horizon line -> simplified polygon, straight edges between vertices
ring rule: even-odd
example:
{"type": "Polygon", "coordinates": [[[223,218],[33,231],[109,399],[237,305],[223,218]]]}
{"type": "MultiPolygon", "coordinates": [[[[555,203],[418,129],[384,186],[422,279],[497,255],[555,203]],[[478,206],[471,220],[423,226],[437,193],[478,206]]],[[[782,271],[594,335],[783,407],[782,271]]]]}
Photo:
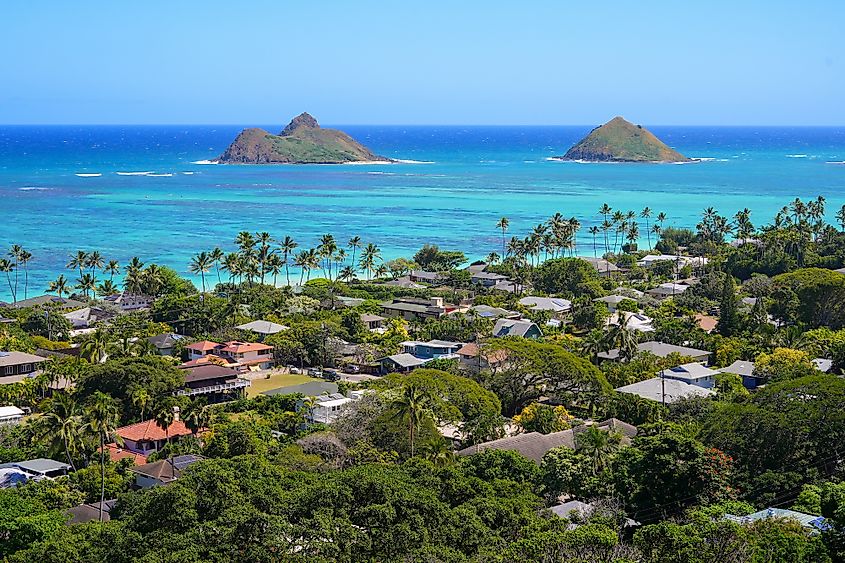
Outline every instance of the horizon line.
{"type": "MultiPolygon", "coordinates": [[[[324,126],[333,128],[340,127],[596,127],[604,124],[564,123],[541,124],[537,123],[515,123],[511,124],[493,123],[338,123],[329,123],[324,126]]],[[[196,126],[201,127],[250,127],[257,126],[257,123],[177,123],[124,123],[114,122],[92,123],[0,123],[0,127],[59,127],[64,126],[87,127],[107,127],[111,126],[128,127],[161,127],[165,126],[174,127],[196,126]]],[[[739,127],[748,128],[752,127],[783,128],[791,127],[822,128],[845,128],[845,124],[727,124],[648,124],[647,127],[739,127]]],[[[284,126],[285,122],[278,122],[278,126],[284,126]]],[[[644,123],[634,123],[640,126],[644,123]]]]}

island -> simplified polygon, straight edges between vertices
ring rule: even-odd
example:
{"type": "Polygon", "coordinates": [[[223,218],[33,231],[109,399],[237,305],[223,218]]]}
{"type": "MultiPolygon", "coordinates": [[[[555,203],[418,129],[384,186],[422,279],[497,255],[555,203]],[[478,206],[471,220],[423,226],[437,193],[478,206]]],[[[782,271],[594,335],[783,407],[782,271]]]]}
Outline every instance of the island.
{"type": "Polygon", "coordinates": [[[314,117],[307,113],[303,113],[296,117],[276,136],[261,128],[248,128],[243,130],[217,160],[221,163],[232,164],[338,164],[358,162],[387,162],[391,160],[377,155],[342,131],[322,128],[314,117]]]}
{"type": "Polygon", "coordinates": [[[555,159],[566,161],[605,162],[619,162],[672,163],[693,161],[669,147],[648,130],[639,125],[634,125],[618,115],[608,122],[594,129],[583,139],[569,149],[565,155],[555,159]]]}

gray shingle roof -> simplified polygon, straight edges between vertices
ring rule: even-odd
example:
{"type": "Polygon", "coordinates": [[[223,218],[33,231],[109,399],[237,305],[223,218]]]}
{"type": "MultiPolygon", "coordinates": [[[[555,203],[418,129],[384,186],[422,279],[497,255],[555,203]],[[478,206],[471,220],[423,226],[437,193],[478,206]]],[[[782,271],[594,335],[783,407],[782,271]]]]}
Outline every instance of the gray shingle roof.
{"type": "Polygon", "coordinates": [[[675,379],[665,378],[662,382],[660,377],[655,377],[643,381],[621,387],[616,389],[617,392],[632,394],[658,402],[662,402],[664,383],[665,385],[665,400],[667,404],[673,403],[682,398],[687,397],[707,397],[713,395],[713,391],[675,379]]]}
{"type": "MultiPolygon", "coordinates": [[[[638,352],[648,352],[662,358],[666,357],[672,353],[677,353],[683,356],[697,358],[710,355],[708,351],[687,347],[674,345],[655,341],[641,342],[637,346],[638,352]]],[[[619,356],[619,349],[613,349],[607,352],[600,353],[598,357],[604,359],[617,359],[619,356]]]]}

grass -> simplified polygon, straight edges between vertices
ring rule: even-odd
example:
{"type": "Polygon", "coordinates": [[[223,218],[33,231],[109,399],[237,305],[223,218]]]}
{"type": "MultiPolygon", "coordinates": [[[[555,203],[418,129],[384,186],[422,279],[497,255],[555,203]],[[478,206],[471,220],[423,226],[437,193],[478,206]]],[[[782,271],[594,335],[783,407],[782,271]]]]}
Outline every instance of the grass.
{"type": "Polygon", "coordinates": [[[251,386],[247,388],[247,397],[252,398],[266,391],[280,388],[289,387],[315,381],[324,381],[321,379],[315,378],[302,374],[295,374],[275,373],[268,378],[261,378],[252,380],[251,386]]]}

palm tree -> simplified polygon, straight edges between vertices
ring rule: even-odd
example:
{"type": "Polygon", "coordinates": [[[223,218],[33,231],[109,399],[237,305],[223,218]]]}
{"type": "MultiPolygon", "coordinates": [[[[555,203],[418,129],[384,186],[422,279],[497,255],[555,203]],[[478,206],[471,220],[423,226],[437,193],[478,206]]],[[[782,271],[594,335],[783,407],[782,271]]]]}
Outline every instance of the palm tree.
{"type": "Polygon", "coordinates": [[[113,295],[119,293],[119,289],[117,285],[111,280],[106,280],[95,289],[97,294],[103,297],[113,295]]]}
{"type": "Polygon", "coordinates": [[[10,273],[15,270],[14,265],[12,262],[5,258],[0,258],[0,272],[4,272],[6,274],[7,280],[12,297],[15,304],[16,302],[16,297],[10,273]]]}
{"type": "Polygon", "coordinates": [[[647,206],[641,211],[640,216],[641,218],[645,219],[646,223],[646,230],[648,238],[649,250],[652,248],[651,243],[651,232],[649,224],[649,219],[652,215],[652,210],[647,206]]]}
{"type": "Polygon", "coordinates": [[[289,265],[290,259],[298,245],[298,244],[291,236],[287,236],[280,242],[280,249],[282,252],[282,259],[284,263],[287,285],[290,286],[289,265]]]}
{"type": "Polygon", "coordinates": [[[142,292],[152,296],[157,296],[161,291],[164,281],[164,275],[161,268],[155,264],[150,264],[143,272],[141,278],[141,286],[142,292]]]}
{"type": "Polygon", "coordinates": [[[82,290],[86,298],[89,296],[89,292],[93,293],[96,289],[97,281],[95,277],[90,273],[84,273],[81,278],[77,279],[77,283],[76,288],[82,290]]]}
{"type": "Polygon", "coordinates": [[[331,282],[331,259],[338,248],[333,235],[329,234],[326,234],[321,236],[319,244],[316,250],[322,264],[321,265],[324,273],[331,282]]]}
{"type": "Polygon", "coordinates": [[[612,211],[612,209],[607,203],[603,203],[599,210],[599,214],[603,216],[603,226],[606,225],[603,229],[604,233],[605,253],[609,252],[608,251],[608,241],[607,232],[610,228],[610,224],[608,218],[612,211]]]}
{"type": "Polygon", "coordinates": [[[501,258],[496,252],[490,252],[485,259],[485,262],[490,265],[495,264],[499,262],[501,258]]]}
{"type": "Polygon", "coordinates": [[[95,269],[99,269],[103,268],[104,264],[104,260],[99,251],[94,251],[88,255],[86,262],[86,266],[91,269],[92,276],[94,275],[95,269]]]}
{"type": "Polygon", "coordinates": [[[836,214],[836,218],[841,228],[842,232],[845,232],[845,206],[844,204],[836,214]]]}
{"type": "Polygon", "coordinates": [[[415,456],[415,441],[418,430],[428,415],[431,402],[430,396],[425,393],[414,385],[407,385],[401,395],[400,395],[392,401],[391,406],[396,410],[396,417],[406,419],[408,422],[411,457],[415,456]]]}
{"type": "Polygon", "coordinates": [[[82,427],[83,427],[81,407],[70,393],[60,392],[55,394],[48,400],[42,415],[37,419],[37,423],[44,436],[61,445],[68,463],[75,472],[76,469],[72,454],[79,450],[83,445],[82,427]]]}
{"type": "Polygon", "coordinates": [[[142,386],[135,386],[130,392],[130,399],[133,405],[140,410],[141,422],[144,422],[145,418],[145,413],[151,402],[151,396],[148,390],[142,386]]]}
{"type": "Polygon", "coordinates": [[[19,256],[19,263],[23,266],[24,272],[24,299],[27,299],[28,295],[28,263],[32,260],[33,256],[30,252],[22,249],[19,256]]]}
{"type": "Polygon", "coordinates": [[[80,356],[84,359],[93,364],[98,364],[104,362],[107,356],[108,342],[109,344],[107,333],[101,329],[97,329],[86,338],[80,346],[80,356]]]}
{"type": "Polygon", "coordinates": [[[276,287],[277,285],[277,276],[281,273],[283,264],[282,260],[278,254],[272,252],[267,258],[266,264],[267,272],[273,274],[273,286],[276,287]]]}
{"type": "Polygon", "coordinates": [[[240,273],[240,257],[234,252],[226,255],[222,262],[222,268],[229,273],[229,283],[233,284],[235,279],[240,273]]]}
{"type": "Polygon", "coordinates": [[[352,266],[354,269],[356,262],[356,250],[361,248],[362,242],[361,237],[356,235],[351,238],[348,242],[348,247],[352,249],[352,266]]]}
{"type": "Polygon", "coordinates": [[[47,291],[50,292],[56,292],[60,300],[63,294],[68,292],[68,281],[62,273],[56,280],[50,282],[47,291]]]}
{"type": "Polygon", "coordinates": [[[87,266],[88,260],[88,253],[82,250],[78,250],[75,255],[71,255],[71,260],[67,263],[66,267],[70,269],[78,269],[80,278],[82,277],[83,271],[82,273],[83,268],[87,266]]]}
{"type": "Polygon", "coordinates": [[[306,270],[310,268],[308,255],[308,251],[300,251],[294,256],[293,265],[296,267],[300,268],[300,278],[299,285],[301,286],[303,283],[306,270]]]}
{"type": "Polygon", "coordinates": [[[380,250],[378,246],[372,243],[368,243],[364,249],[363,248],[360,264],[362,269],[367,272],[367,279],[371,279],[371,273],[375,268],[376,264],[376,260],[380,258],[380,250]]]}
{"type": "Polygon", "coordinates": [[[206,427],[209,422],[209,417],[208,412],[205,408],[206,404],[204,399],[199,398],[190,402],[181,413],[181,418],[189,430],[195,435],[201,429],[206,427]]]}
{"type": "Polygon", "coordinates": [[[213,262],[216,272],[218,280],[218,284],[222,283],[220,276],[220,266],[223,259],[225,255],[221,248],[216,247],[208,254],[213,262]]]}
{"type": "Polygon", "coordinates": [[[103,273],[109,275],[109,280],[112,281],[115,275],[120,273],[120,266],[118,260],[110,260],[103,269],[103,273]]]}
{"type": "Polygon", "coordinates": [[[114,434],[119,422],[119,409],[115,400],[110,396],[98,390],[93,396],[85,414],[87,428],[98,436],[100,449],[101,483],[101,499],[99,507],[99,521],[103,520],[103,507],[105,499],[105,445],[108,439],[114,439],[119,445],[122,441],[121,436],[114,434]]]}
{"type": "Polygon", "coordinates": [[[340,271],[338,275],[338,279],[342,281],[350,281],[354,279],[356,275],[355,269],[351,266],[344,266],[340,271]]]}
{"type": "Polygon", "coordinates": [[[506,233],[509,227],[509,218],[502,216],[496,224],[496,228],[501,230],[502,234],[502,254],[505,255],[506,249],[506,240],[505,242],[506,233]]]}
{"type": "Polygon", "coordinates": [[[234,243],[243,251],[250,250],[255,246],[256,242],[251,233],[247,231],[240,231],[236,237],[234,243]]]}
{"type": "MultiPolygon", "coordinates": [[[[157,426],[165,432],[167,446],[170,444],[169,431],[170,426],[175,422],[178,410],[177,400],[173,397],[167,397],[159,402],[155,407],[153,417],[157,426]]],[[[172,473],[175,475],[173,463],[173,457],[171,453],[170,460],[172,473]]]]}
{"type": "Polygon", "coordinates": [[[603,430],[594,425],[590,425],[582,432],[576,434],[576,450],[590,458],[592,467],[593,474],[597,475],[607,467],[609,462],[613,456],[621,447],[622,436],[620,432],[603,430]]]}
{"type": "Polygon", "coordinates": [[[389,271],[387,267],[382,263],[375,268],[374,272],[374,276],[378,279],[384,278],[388,275],[389,271]]]}
{"type": "Polygon", "coordinates": [[[201,274],[202,292],[206,293],[205,274],[209,272],[213,263],[213,261],[209,253],[202,251],[191,259],[189,270],[192,274],[201,274]]]}
{"type": "Polygon", "coordinates": [[[14,263],[14,269],[15,273],[14,282],[14,287],[13,298],[17,299],[16,298],[18,286],[18,277],[19,265],[21,261],[21,255],[24,251],[22,247],[17,244],[13,244],[8,252],[8,256],[13,259],[14,263]]]}
{"type": "Polygon", "coordinates": [[[622,360],[630,361],[636,354],[638,350],[637,345],[637,336],[635,331],[628,327],[629,316],[622,314],[618,318],[617,323],[607,332],[606,337],[605,352],[616,347],[619,351],[619,355],[622,360]]]}
{"type": "Polygon", "coordinates": [[[594,255],[597,258],[596,238],[601,229],[597,226],[593,226],[589,227],[588,232],[592,235],[593,239],[594,255]]]}

